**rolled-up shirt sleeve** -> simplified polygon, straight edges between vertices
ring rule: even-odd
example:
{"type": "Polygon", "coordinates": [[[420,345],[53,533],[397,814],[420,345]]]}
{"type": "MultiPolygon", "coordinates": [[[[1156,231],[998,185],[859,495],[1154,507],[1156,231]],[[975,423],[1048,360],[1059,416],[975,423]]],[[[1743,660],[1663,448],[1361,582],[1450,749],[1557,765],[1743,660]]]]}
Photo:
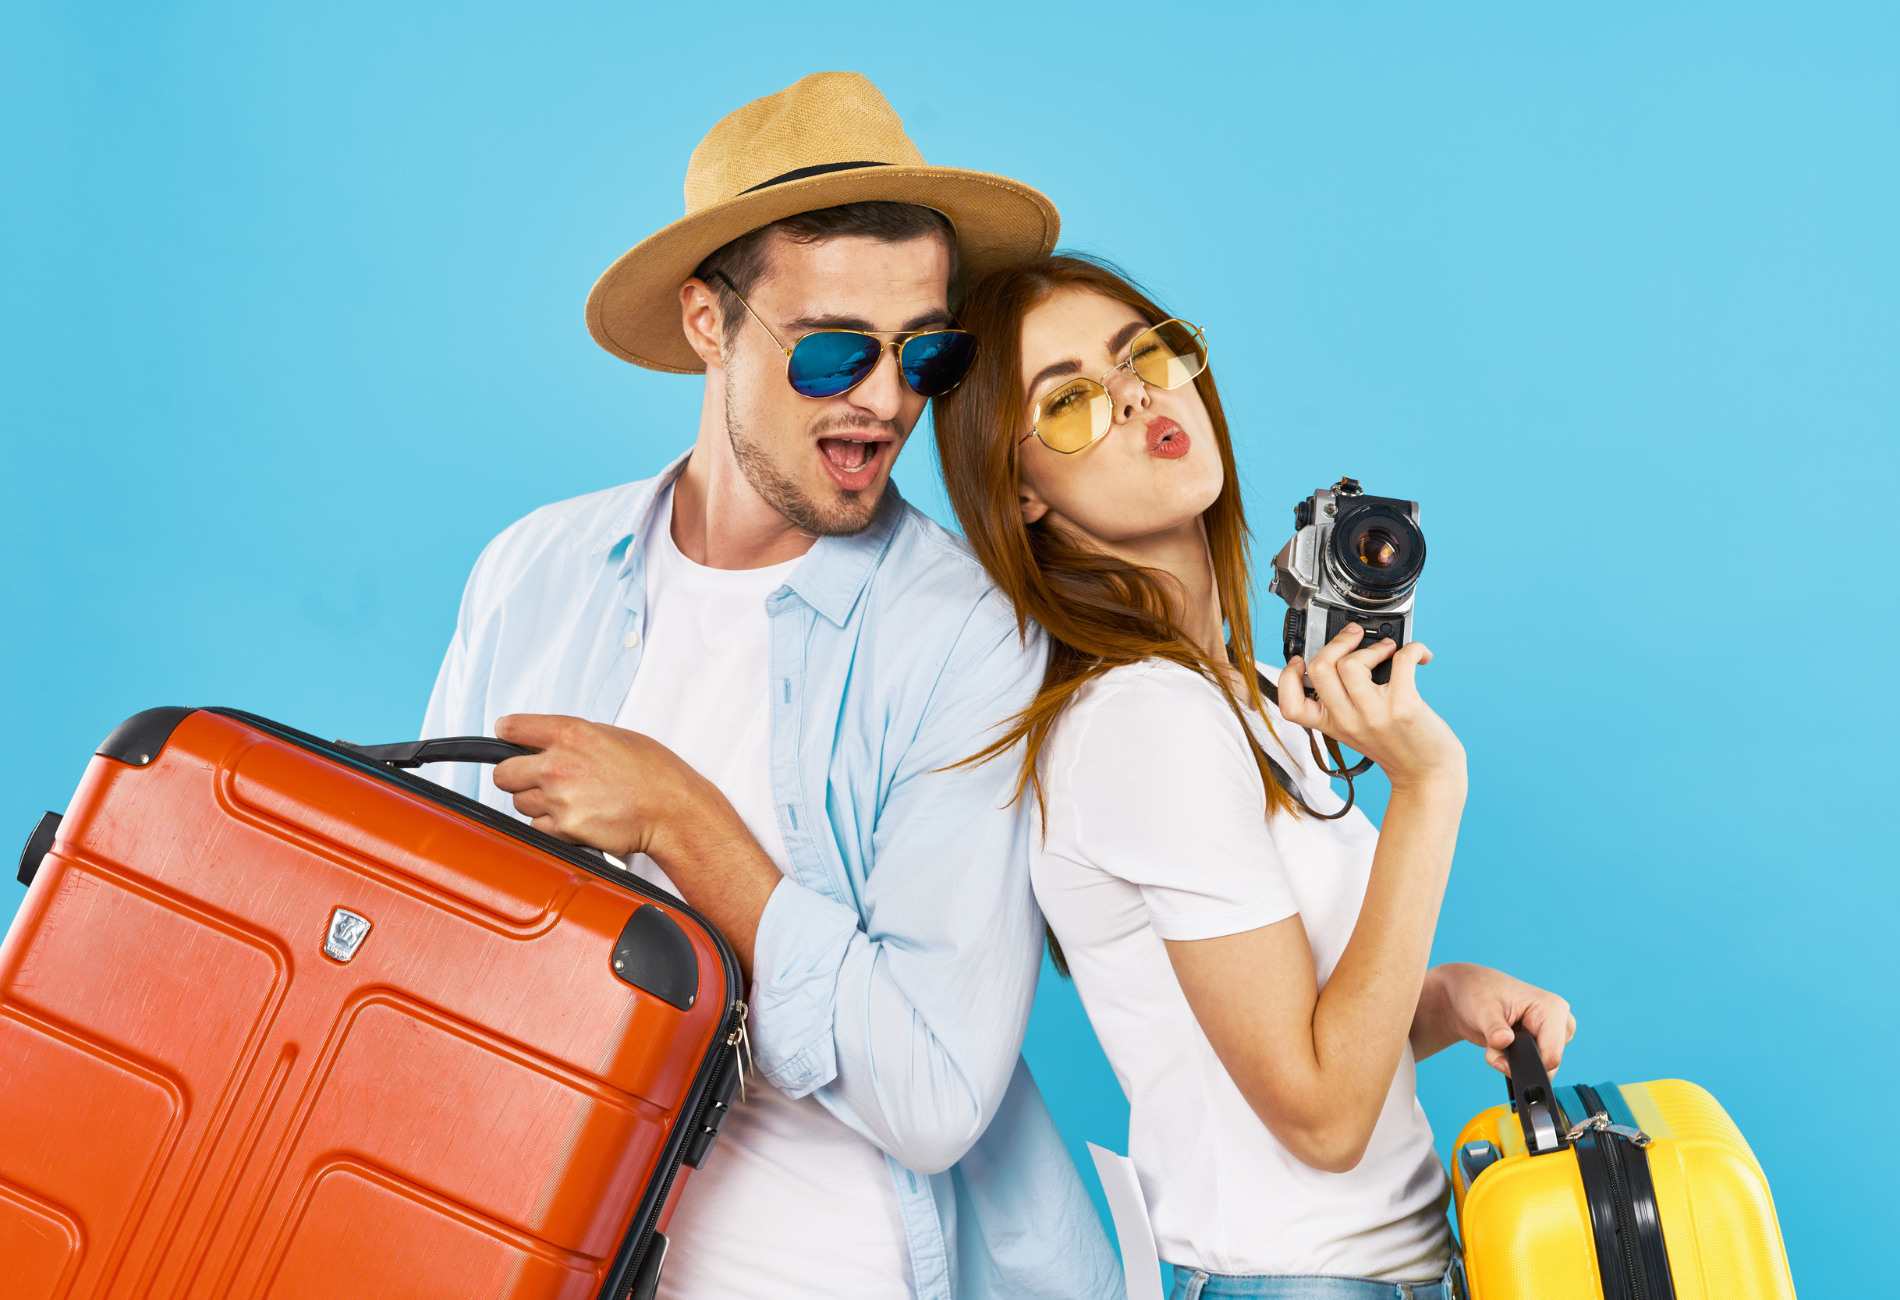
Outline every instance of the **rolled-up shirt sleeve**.
{"type": "Polygon", "coordinates": [[[1029,820],[1015,796],[1021,753],[1015,750],[980,766],[955,766],[982,749],[1035,695],[1044,662],[1039,633],[1025,646],[1000,596],[990,593],[974,606],[884,794],[873,837],[874,858],[859,911],[787,878],[775,889],[762,917],[755,945],[752,1007],[754,1057],[770,1082],[796,1097],[815,1092],[828,1109],[906,1166],[926,1175],[952,1166],[980,1136],[1001,1103],[1018,1059],[1039,972],[1042,923],[1028,876],[1029,820]]]}

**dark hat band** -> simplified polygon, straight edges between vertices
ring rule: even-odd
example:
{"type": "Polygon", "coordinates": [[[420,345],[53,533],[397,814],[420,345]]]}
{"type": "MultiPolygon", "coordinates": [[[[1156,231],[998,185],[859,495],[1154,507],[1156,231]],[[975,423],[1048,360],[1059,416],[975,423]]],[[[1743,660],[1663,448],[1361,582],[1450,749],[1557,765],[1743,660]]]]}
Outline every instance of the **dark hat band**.
{"type": "Polygon", "coordinates": [[[888,163],[872,161],[851,161],[829,164],[824,164],[794,169],[740,192],[741,196],[780,184],[839,171],[894,165],[888,163]]]}

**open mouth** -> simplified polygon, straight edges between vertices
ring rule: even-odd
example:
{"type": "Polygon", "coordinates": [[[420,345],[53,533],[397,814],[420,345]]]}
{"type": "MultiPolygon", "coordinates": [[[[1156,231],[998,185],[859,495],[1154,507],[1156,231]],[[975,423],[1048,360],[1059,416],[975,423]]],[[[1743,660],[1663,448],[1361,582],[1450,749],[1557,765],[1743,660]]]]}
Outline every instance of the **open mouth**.
{"type": "Polygon", "coordinates": [[[861,439],[844,436],[820,438],[818,446],[828,471],[839,485],[849,490],[860,490],[869,486],[876,476],[893,443],[887,438],[861,439]]]}

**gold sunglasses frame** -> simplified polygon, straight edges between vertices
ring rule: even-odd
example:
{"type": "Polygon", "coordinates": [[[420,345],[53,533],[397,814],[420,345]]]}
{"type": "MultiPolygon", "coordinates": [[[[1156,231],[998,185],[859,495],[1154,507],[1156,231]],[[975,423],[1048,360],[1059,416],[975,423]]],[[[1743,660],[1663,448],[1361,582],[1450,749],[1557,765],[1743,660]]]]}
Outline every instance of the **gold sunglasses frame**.
{"type": "MultiPolygon", "coordinates": [[[[1053,391],[1060,392],[1076,383],[1092,386],[1103,396],[1110,396],[1106,383],[1119,371],[1125,369],[1145,388],[1160,387],[1162,391],[1173,391],[1190,383],[1206,371],[1210,355],[1204,328],[1181,318],[1168,318],[1135,336],[1129,343],[1129,356],[1109,369],[1097,380],[1082,379],[1065,381],[1053,391]],[[1200,343],[1201,367],[1178,384],[1170,386],[1155,385],[1144,379],[1134,370],[1134,346],[1150,334],[1155,334],[1170,323],[1184,326],[1200,343]]],[[[1040,429],[1044,404],[1052,393],[1038,400],[1033,413],[1031,430],[1020,439],[1017,445],[1034,437],[1053,453],[1065,455],[1078,454],[1094,446],[1114,428],[1112,416],[1108,427],[1093,435],[1086,445],[1068,450],[1056,447],[1043,438],[1040,429]]],[[[1091,403],[1096,399],[1091,395],[1091,403]]]]}
{"type": "Polygon", "coordinates": [[[786,347],[771,328],[750,305],[725,274],[721,271],[717,276],[786,357],[786,379],[795,394],[807,400],[828,400],[845,395],[868,380],[881,364],[884,350],[889,350],[895,359],[900,379],[911,392],[928,400],[953,392],[967,378],[969,370],[943,393],[927,395],[916,390],[905,373],[901,355],[902,347],[911,340],[928,335],[952,333],[969,336],[980,352],[980,339],[973,332],[960,327],[916,330],[905,333],[839,329],[811,330],[795,339],[791,347],[786,347]],[[799,392],[789,373],[793,352],[806,338],[835,333],[869,338],[881,345],[878,360],[853,384],[829,396],[812,396],[799,392]]]}

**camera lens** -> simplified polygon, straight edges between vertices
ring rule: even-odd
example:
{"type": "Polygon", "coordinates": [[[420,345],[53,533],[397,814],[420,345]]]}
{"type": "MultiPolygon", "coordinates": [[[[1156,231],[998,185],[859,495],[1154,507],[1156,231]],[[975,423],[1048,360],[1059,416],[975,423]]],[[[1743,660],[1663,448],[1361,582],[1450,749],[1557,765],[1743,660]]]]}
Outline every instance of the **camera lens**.
{"type": "Polygon", "coordinates": [[[1399,558],[1401,551],[1400,541],[1384,528],[1374,525],[1357,530],[1355,549],[1360,563],[1376,569],[1389,569],[1399,558]]]}
{"type": "Polygon", "coordinates": [[[1423,534],[1400,503],[1376,499],[1344,505],[1326,548],[1325,567],[1342,590],[1371,609],[1402,599],[1415,585],[1423,569],[1426,549],[1423,534]]]}

